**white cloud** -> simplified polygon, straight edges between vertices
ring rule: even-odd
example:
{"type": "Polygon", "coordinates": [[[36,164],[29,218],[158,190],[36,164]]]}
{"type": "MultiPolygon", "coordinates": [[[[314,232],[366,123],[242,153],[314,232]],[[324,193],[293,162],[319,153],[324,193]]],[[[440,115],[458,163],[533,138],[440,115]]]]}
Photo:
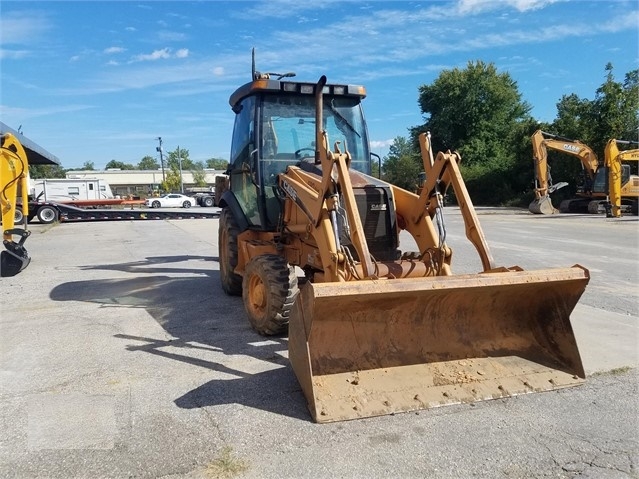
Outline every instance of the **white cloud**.
{"type": "Polygon", "coordinates": [[[35,43],[42,37],[51,30],[52,26],[47,17],[40,12],[25,10],[20,12],[3,13],[0,17],[0,30],[2,33],[0,36],[0,45],[22,45],[35,43]]]}
{"type": "Polygon", "coordinates": [[[104,53],[107,54],[113,54],[120,53],[126,51],[126,49],[121,47],[110,47],[105,49],[104,48],[104,53]]]}
{"type": "Polygon", "coordinates": [[[370,141],[370,145],[372,149],[386,148],[390,147],[393,143],[395,139],[388,139],[386,140],[374,140],[370,141]]]}
{"type": "Polygon", "coordinates": [[[28,50],[12,50],[0,48],[0,59],[14,59],[12,60],[21,59],[27,57],[31,54],[28,50]]]}
{"type": "Polygon", "coordinates": [[[459,0],[457,4],[457,11],[461,14],[477,14],[483,12],[500,9],[507,7],[514,8],[520,12],[535,10],[543,8],[559,0],[459,0]]]}
{"type": "Polygon", "coordinates": [[[217,76],[221,76],[224,75],[225,71],[224,67],[215,67],[213,70],[213,74],[217,76]]]}
{"type": "Polygon", "coordinates": [[[173,58],[184,58],[188,57],[189,53],[189,49],[180,49],[173,53],[172,49],[166,47],[162,49],[156,50],[149,54],[142,54],[136,55],[132,57],[131,62],[154,61],[173,58]]]}

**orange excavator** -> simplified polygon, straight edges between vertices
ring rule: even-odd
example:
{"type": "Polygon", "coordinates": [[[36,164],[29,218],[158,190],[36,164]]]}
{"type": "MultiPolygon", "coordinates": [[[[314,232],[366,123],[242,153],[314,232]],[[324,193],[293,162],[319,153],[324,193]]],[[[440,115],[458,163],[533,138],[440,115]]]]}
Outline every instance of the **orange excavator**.
{"type": "Polygon", "coordinates": [[[589,202],[592,197],[592,187],[599,165],[599,161],[594,151],[588,146],[578,140],[571,139],[538,130],[532,136],[533,159],[535,171],[535,199],[529,204],[529,211],[536,214],[555,214],[560,211],[553,206],[550,194],[569,184],[565,182],[553,184],[547,157],[548,149],[562,152],[577,157],[581,161],[584,177],[584,182],[582,186],[578,187],[577,194],[579,198],[563,201],[560,207],[561,212],[587,212],[589,202]]]}

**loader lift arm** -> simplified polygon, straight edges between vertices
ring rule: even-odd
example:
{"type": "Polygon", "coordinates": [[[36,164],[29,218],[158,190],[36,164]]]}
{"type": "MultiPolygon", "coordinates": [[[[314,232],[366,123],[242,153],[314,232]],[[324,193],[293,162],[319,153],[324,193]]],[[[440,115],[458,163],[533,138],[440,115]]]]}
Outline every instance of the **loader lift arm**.
{"type": "MultiPolygon", "coordinates": [[[[568,184],[564,182],[553,184],[547,159],[548,149],[562,152],[579,158],[585,174],[591,183],[599,166],[597,156],[591,148],[579,141],[537,130],[531,137],[532,143],[535,178],[535,199],[529,204],[529,210],[536,214],[553,214],[558,212],[553,206],[550,197],[552,193],[568,184]]],[[[587,196],[590,192],[590,188],[586,187],[584,192],[587,196]]]]}

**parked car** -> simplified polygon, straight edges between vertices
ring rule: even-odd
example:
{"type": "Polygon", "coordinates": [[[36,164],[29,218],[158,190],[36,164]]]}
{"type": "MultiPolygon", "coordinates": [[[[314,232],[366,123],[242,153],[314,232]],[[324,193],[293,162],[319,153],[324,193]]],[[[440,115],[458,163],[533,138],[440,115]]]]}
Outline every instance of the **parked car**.
{"type": "Polygon", "coordinates": [[[193,198],[180,194],[171,193],[160,197],[150,198],[146,198],[146,206],[151,208],[168,207],[178,207],[189,208],[195,204],[195,200],[193,198]]]}

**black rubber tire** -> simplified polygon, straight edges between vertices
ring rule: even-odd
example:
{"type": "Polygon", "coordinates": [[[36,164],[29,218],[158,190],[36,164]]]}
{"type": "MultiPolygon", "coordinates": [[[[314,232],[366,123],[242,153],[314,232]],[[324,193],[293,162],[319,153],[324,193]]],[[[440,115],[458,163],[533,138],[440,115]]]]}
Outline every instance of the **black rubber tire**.
{"type": "Polygon", "coordinates": [[[41,206],[38,210],[36,215],[40,223],[45,224],[50,224],[58,220],[58,211],[54,208],[50,206],[41,206]]]}
{"type": "Polygon", "coordinates": [[[299,291],[297,277],[294,269],[282,256],[271,254],[256,256],[247,265],[243,279],[243,300],[249,321],[253,329],[262,335],[274,335],[286,332],[292,307],[299,291]]]}
{"type": "Polygon", "coordinates": [[[186,209],[191,207],[191,205],[190,201],[184,201],[182,206],[186,209]]]}
{"type": "Polygon", "coordinates": [[[238,262],[238,245],[237,238],[240,233],[237,223],[230,209],[224,208],[221,213],[219,222],[218,233],[219,259],[221,284],[223,289],[228,295],[239,296],[242,294],[242,277],[234,272],[238,262]]]}
{"type": "Polygon", "coordinates": [[[24,221],[24,216],[22,211],[20,207],[16,208],[14,216],[14,224],[17,225],[22,224],[24,221]]]}
{"type": "Polygon", "coordinates": [[[159,208],[161,205],[162,204],[158,201],[153,201],[151,205],[152,208],[159,208]]]}
{"type": "Polygon", "coordinates": [[[211,207],[214,205],[214,201],[212,197],[206,197],[202,199],[202,206],[207,207],[211,207]]]}

